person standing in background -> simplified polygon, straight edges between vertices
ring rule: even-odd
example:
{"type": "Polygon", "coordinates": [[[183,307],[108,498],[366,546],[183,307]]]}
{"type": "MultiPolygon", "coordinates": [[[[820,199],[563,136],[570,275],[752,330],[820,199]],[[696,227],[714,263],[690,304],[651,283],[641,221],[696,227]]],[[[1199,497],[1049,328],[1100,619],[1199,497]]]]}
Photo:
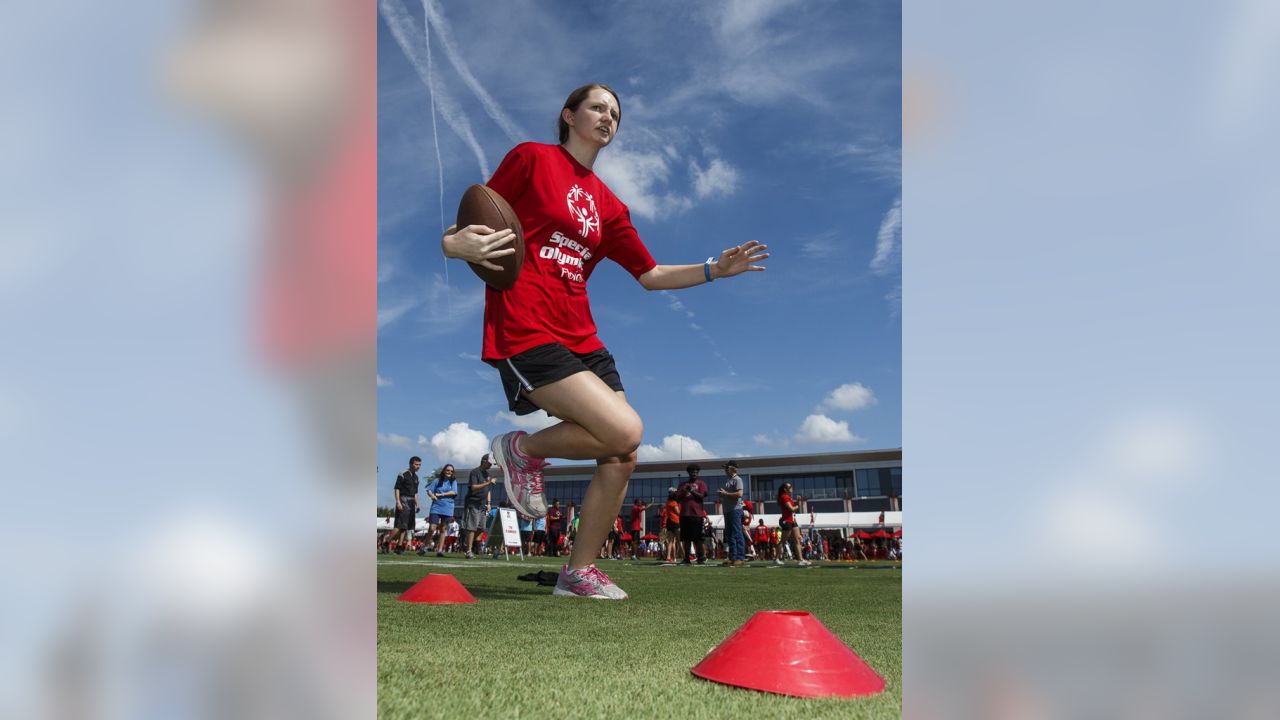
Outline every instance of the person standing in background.
{"type": "Polygon", "coordinates": [[[563,522],[563,512],[560,507],[558,499],[553,501],[546,517],[548,555],[554,557],[559,557],[563,522]]]}
{"type": "Polygon", "coordinates": [[[665,557],[665,562],[670,563],[676,562],[677,546],[679,542],[680,520],[680,504],[676,497],[678,488],[672,487],[668,489],[668,497],[661,515],[662,520],[663,538],[665,557]]]}
{"type": "Polygon", "coordinates": [[[421,466],[421,459],[414,455],[409,462],[409,468],[397,476],[396,484],[394,488],[396,515],[392,536],[388,540],[385,548],[403,556],[403,550],[415,528],[418,507],[419,479],[417,473],[421,466]]]}
{"type": "Polygon", "coordinates": [[[742,480],[738,474],[736,462],[731,460],[723,465],[727,478],[718,492],[725,509],[724,518],[724,540],[726,548],[727,560],[722,564],[733,567],[740,567],[746,565],[744,530],[742,521],[744,508],[743,503],[744,490],[742,480]]]}
{"type": "Polygon", "coordinates": [[[680,518],[680,537],[686,557],[683,564],[692,564],[696,556],[698,564],[705,564],[705,554],[701,557],[697,557],[698,549],[702,542],[703,528],[703,521],[706,516],[703,501],[707,493],[707,485],[699,478],[700,466],[696,464],[689,464],[686,469],[689,476],[681,485],[677,495],[681,507],[680,518]]]}
{"type": "Polygon", "coordinates": [[[485,528],[486,513],[491,505],[489,488],[498,482],[488,473],[492,467],[491,456],[487,453],[481,457],[480,465],[469,473],[468,484],[468,493],[464,501],[464,511],[461,525],[466,559],[472,559],[476,534],[485,528]]]}
{"type": "Polygon", "coordinates": [[[641,546],[643,531],[643,516],[649,505],[643,502],[640,498],[636,498],[630,510],[630,530],[632,537],[631,550],[631,560],[637,560],[638,552],[641,546]]]}
{"type": "MultiPolygon", "coordinates": [[[[444,546],[449,524],[453,517],[455,499],[457,495],[457,485],[454,466],[446,463],[441,469],[436,479],[428,486],[427,494],[432,500],[428,521],[429,525],[428,540],[435,549],[437,557],[444,557],[444,546]]],[[[420,549],[419,554],[424,555],[429,551],[430,547],[420,549]]]]}

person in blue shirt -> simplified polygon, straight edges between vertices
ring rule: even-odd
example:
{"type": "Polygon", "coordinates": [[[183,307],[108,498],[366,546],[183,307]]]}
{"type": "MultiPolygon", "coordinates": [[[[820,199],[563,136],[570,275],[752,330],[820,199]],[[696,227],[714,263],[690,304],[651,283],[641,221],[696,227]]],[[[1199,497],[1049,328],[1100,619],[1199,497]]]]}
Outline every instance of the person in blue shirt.
{"type": "MultiPolygon", "coordinates": [[[[431,499],[430,514],[428,518],[430,543],[435,548],[437,557],[444,557],[443,550],[449,522],[453,520],[455,500],[457,495],[457,484],[454,465],[446,464],[432,483],[427,488],[426,495],[431,499]]],[[[425,555],[428,550],[424,549],[418,553],[425,555]]]]}
{"type": "MultiPolygon", "coordinates": [[[[532,537],[529,545],[526,551],[526,555],[534,555],[536,550],[541,549],[546,540],[546,516],[533,520],[532,527],[532,537]]],[[[541,551],[535,554],[542,555],[541,551]]]]}
{"type": "Polygon", "coordinates": [[[520,534],[521,545],[523,546],[525,555],[530,555],[532,539],[532,526],[533,522],[531,518],[521,513],[517,508],[518,527],[520,534]]]}

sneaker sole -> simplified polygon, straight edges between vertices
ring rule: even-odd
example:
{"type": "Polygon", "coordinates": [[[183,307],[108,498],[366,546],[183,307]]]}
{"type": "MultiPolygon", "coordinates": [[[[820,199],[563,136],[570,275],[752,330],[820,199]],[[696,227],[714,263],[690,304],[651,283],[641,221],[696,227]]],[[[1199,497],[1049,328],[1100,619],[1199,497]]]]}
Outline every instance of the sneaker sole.
{"type": "Polygon", "coordinates": [[[506,435],[501,435],[494,439],[490,444],[491,453],[498,463],[502,470],[504,488],[507,498],[520,513],[535,519],[545,517],[546,513],[539,515],[535,514],[529,509],[516,500],[516,494],[511,483],[513,473],[508,470],[509,462],[503,447],[505,443],[501,442],[506,435]]]}
{"type": "Polygon", "coordinates": [[[611,600],[615,599],[606,595],[596,594],[585,596],[576,594],[571,591],[563,589],[558,586],[556,586],[553,591],[553,596],[570,597],[604,600],[611,600]]]}

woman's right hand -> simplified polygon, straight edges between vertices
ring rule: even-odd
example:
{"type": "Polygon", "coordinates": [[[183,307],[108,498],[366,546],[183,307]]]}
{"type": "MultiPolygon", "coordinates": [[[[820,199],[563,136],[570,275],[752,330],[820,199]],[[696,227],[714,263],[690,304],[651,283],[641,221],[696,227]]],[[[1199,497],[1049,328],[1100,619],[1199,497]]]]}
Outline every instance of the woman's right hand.
{"type": "Polygon", "coordinates": [[[484,225],[469,225],[459,230],[455,224],[450,226],[442,237],[442,249],[445,257],[458,258],[497,271],[503,268],[489,261],[516,253],[515,247],[504,247],[513,243],[516,234],[510,229],[496,231],[484,225]]]}

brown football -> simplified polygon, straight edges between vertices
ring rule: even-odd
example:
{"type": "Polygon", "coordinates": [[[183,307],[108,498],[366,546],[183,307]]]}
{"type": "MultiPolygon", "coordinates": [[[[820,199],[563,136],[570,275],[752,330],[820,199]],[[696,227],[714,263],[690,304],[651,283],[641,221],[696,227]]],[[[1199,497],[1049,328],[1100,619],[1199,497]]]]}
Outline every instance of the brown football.
{"type": "Polygon", "coordinates": [[[499,291],[507,290],[514,284],[524,262],[525,246],[523,232],[518,219],[509,204],[495,191],[480,183],[470,186],[464,193],[458,208],[456,223],[459,231],[469,225],[485,225],[495,230],[512,229],[515,233],[514,241],[516,253],[489,261],[502,267],[502,271],[495,271],[474,263],[469,263],[471,268],[485,283],[499,291]]]}

